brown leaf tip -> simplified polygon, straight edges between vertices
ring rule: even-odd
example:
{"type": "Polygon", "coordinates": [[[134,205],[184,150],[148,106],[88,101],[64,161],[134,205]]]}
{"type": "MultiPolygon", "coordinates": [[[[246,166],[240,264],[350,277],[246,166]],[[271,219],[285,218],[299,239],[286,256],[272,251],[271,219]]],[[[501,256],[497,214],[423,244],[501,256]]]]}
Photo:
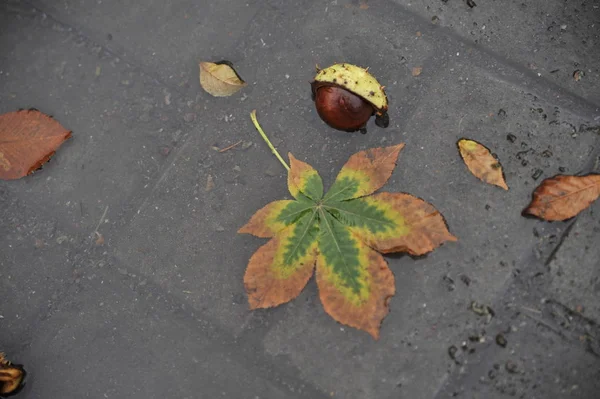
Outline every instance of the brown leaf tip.
{"type": "Polygon", "coordinates": [[[446,241],[450,241],[454,242],[458,241],[458,238],[452,234],[450,233],[449,232],[447,238],[446,236],[446,241]]]}

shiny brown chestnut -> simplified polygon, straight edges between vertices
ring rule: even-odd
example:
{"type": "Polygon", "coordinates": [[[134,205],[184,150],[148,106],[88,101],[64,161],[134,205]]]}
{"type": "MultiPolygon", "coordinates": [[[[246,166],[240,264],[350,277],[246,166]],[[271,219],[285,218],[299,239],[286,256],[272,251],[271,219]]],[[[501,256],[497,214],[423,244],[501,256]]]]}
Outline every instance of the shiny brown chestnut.
{"type": "Polygon", "coordinates": [[[387,127],[389,124],[387,97],[381,85],[366,69],[350,64],[343,63],[334,65],[324,69],[319,69],[311,85],[313,98],[318,113],[322,120],[335,129],[349,132],[360,131],[366,134],[366,123],[372,115],[376,115],[375,124],[380,127],[387,127]]]}
{"type": "Polygon", "coordinates": [[[374,112],[373,106],[365,100],[343,88],[331,85],[324,84],[315,89],[315,101],[316,109],[321,119],[334,129],[350,132],[357,131],[365,127],[367,122],[374,112]]]}

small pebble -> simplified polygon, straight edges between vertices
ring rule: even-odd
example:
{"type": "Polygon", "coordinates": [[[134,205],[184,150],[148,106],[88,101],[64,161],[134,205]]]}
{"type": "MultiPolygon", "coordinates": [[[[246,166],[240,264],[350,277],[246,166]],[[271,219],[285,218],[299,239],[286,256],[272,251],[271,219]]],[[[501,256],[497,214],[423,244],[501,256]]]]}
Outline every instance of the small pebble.
{"type": "Polygon", "coordinates": [[[480,316],[489,315],[493,316],[496,313],[489,306],[482,304],[480,304],[475,301],[472,301],[470,307],[473,312],[480,316]]]}
{"type": "Polygon", "coordinates": [[[496,342],[499,346],[503,347],[503,348],[507,346],[507,341],[503,334],[502,335],[501,333],[496,335],[496,342]]]}
{"type": "Polygon", "coordinates": [[[274,177],[279,175],[280,173],[279,171],[275,170],[272,168],[267,168],[264,173],[266,176],[270,177],[274,177]]]}
{"type": "Polygon", "coordinates": [[[466,275],[461,275],[460,278],[463,283],[467,286],[469,286],[471,282],[471,279],[466,275]]]}
{"type": "Polygon", "coordinates": [[[518,365],[510,360],[508,360],[505,365],[505,368],[509,373],[514,374],[518,372],[518,365]]]}
{"type": "Polygon", "coordinates": [[[168,156],[171,150],[171,148],[167,146],[164,146],[160,148],[160,151],[159,151],[162,156],[168,156]]]}
{"type": "Polygon", "coordinates": [[[454,345],[453,345],[448,348],[448,353],[451,359],[458,365],[459,365],[462,363],[457,354],[458,354],[458,348],[454,345]]]}
{"type": "Polygon", "coordinates": [[[444,277],[443,275],[443,280],[446,284],[448,291],[454,291],[455,287],[455,285],[454,281],[450,276],[446,275],[444,277]]]}
{"type": "Polygon", "coordinates": [[[486,341],[485,332],[482,333],[477,335],[475,335],[469,336],[469,340],[472,342],[483,343],[486,341]]]}
{"type": "Polygon", "coordinates": [[[241,145],[241,149],[243,150],[247,150],[249,148],[253,145],[253,142],[251,141],[243,141],[241,145]]]}
{"type": "Polygon", "coordinates": [[[454,359],[458,349],[457,348],[457,347],[453,345],[451,346],[450,346],[448,350],[449,356],[453,359],[454,359]]]}

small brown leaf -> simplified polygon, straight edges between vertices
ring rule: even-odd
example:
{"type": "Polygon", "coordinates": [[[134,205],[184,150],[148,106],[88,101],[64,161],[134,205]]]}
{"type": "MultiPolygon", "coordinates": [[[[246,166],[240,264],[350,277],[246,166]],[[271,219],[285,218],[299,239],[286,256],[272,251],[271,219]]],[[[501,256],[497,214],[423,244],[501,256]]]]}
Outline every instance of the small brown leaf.
{"type": "Polygon", "coordinates": [[[213,190],[215,186],[214,180],[212,176],[213,175],[208,175],[207,178],[205,189],[206,192],[209,192],[213,190]]]}
{"type": "Polygon", "coordinates": [[[3,353],[0,353],[0,397],[9,396],[17,393],[21,389],[23,380],[26,374],[26,373],[22,366],[20,365],[13,364],[5,358],[3,353]]]}
{"type": "Polygon", "coordinates": [[[369,8],[369,6],[366,1],[367,0],[361,0],[360,3],[359,8],[363,10],[365,10],[369,8]]]}
{"type": "Polygon", "coordinates": [[[422,67],[413,67],[412,70],[412,76],[415,77],[419,76],[422,72],[422,67]]]}
{"type": "Polygon", "coordinates": [[[104,236],[100,233],[96,231],[95,233],[97,237],[96,241],[95,242],[96,246],[100,246],[104,245],[105,241],[104,236]]]}
{"type": "Polygon", "coordinates": [[[0,115],[0,180],[18,179],[32,173],[48,161],[62,143],[71,136],[71,132],[67,130],[52,118],[36,110],[32,109],[18,111],[0,115]]]}
{"type": "Polygon", "coordinates": [[[200,84],[205,91],[216,97],[225,97],[230,96],[248,84],[241,79],[241,78],[233,68],[232,62],[226,61],[221,61],[216,63],[206,62],[200,62],[200,84]]]}
{"type": "Polygon", "coordinates": [[[508,187],[504,179],[502,168],[498,160],[492,156],[490,150],[481,144],[475,141],[467,139],[460,139],[457,144],[459,149],[460,154],[471,173],[481,180],[489,184],[496,185],[508,191],[508,187]]]}
{"type": "Polygon", "coordinates": [[[532,215],[544,220],[551,221],[559,221],[568,219],[573,217],[585,209],[600,196],[600,174],[592,174],[585,176],[576,176],[560,175],[546,179],[534,191],[532,200],[528,207],[523,211],[523,215],[532,215]]]}

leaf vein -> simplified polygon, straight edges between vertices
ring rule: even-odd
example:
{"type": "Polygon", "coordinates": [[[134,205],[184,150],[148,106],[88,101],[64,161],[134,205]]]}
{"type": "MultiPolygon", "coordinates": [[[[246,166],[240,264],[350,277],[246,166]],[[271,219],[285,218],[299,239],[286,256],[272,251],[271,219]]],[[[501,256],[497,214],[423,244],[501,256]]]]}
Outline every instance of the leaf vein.
{"type": "Polygon", "coordinates": [[[296,242],[296,244],[292,251],[289,251],[285,259],[285,265],[289,265],[288,264],[298,249],[304,238],[308,233],[312,226],[312,223],[316,214],[316,209],[315,209],[312,214],[306,226],[306,227],[302,233],[302,235],[296,242]]]}
{"type": "MultiPolygon", "coordinates": [[[[324,208],[327,208],[335,210],[341,213],[345,213],[349,215],[379,223],[380,224],[384,224],[389,226],[393,228],[397,225],[392,221],[388,219],[376,219],[365,215],[334,207],[335,206],[327,205],[323,205],[324,208]]],[[[343,223],[341,220],[339,221],[343,223]]]]}
{"type": "MultiPolygon", "coordinates": [[[[326,217],[324,210],[320,209],[321,216],[329,232],[334,243],[340,258],[342,261],[348,275],[352,275],[352,267],[348,264],[344,255],[337,239],[333,231],[333,229],[326,217]]],[[[358,287],[352,287],[360,289],[360,286],[357,284],[351,284],[354,285],[358,285],[358,287]]]]}

